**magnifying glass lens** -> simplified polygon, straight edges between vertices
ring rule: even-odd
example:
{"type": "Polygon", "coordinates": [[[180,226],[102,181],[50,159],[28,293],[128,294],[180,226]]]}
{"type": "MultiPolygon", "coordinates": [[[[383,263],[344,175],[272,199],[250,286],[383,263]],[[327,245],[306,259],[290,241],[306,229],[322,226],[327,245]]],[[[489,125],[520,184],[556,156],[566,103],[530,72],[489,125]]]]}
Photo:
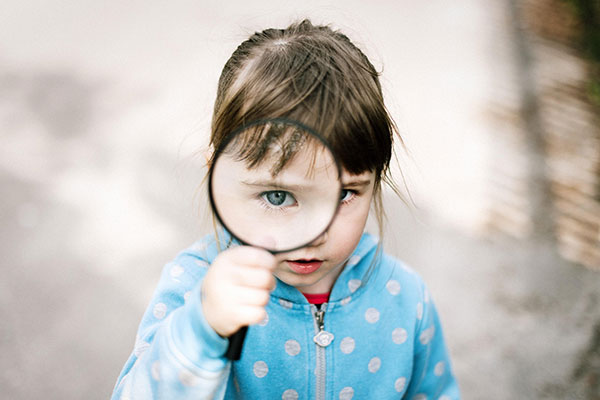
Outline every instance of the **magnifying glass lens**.
{"type": "Polygon", "coordinates": [[[243,243],[264,248],[273,252],[287,251],[310,244],[328,228],[336,213],[340,199],[341,188],[339,167],[333,154],[322,138],[306,127],[289,121],[272,120],[250,125],[232,134],[220,148],[212,165],[209,186],[211,201],[216,215],[227,230],[243,243]]]}

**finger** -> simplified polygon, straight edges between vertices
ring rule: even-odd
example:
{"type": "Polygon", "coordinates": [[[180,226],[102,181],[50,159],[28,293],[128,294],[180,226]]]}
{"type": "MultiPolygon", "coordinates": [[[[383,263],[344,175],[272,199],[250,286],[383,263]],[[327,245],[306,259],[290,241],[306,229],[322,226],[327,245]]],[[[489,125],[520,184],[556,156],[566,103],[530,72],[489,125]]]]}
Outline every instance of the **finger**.
{"type": "Polygon", "coordinates": [[[259,289],[247,287],[238,287],[231,295],[232,298],[238,306],[256,306],[263,307],[267,305],[270,299],[270,292],[266,290],[259,289]]]}
{"type": "Polygon", "coordinates": [[[240,327],[249,325],[258,324],[262,322],[266,319],[267,315],[266,310],[262,307],[243,306],[239,308],[236,313],[237,314],[237,318],[240,323],[240,327]]]}
{"type": "Polygon", "coordinates": [[[260,289],[270,290],[274,287],[275,279],[271,271],[261,268],[245,268],[237,267],[232,273],[232,280],[239,285],[249,287],[260,289]]]}
{"type": "Polygon", "coordinates": [[[272,254],[262,249],[248,246],[240,246],[226,251],[229,252],[228,256],[232,262],[239,265],[243,265],[266,269],[272,271],[274,270],[277,264],[276,259],[272,254]]]}

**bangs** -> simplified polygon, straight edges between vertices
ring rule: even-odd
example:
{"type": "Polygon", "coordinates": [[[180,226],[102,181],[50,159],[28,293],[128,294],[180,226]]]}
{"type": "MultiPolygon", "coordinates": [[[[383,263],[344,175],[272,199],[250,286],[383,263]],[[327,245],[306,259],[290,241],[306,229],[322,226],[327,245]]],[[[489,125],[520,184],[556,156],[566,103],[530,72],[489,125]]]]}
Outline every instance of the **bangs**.
{"type": "Polygon", "coordinates": [[[268,163],[270,176],[275,177],[290,163],[301,154],[309,163],[306,176],[311,178],[318,155],[324,154],[333,160],[331,152],[318,136],[301,126],[289,121],[275,119],[253,123],[235,132],[223,143],[219,152],[232,156],[236,161],[243,162],[248,169],[255,169],[268,163]]]}
{"type": "Polygon", "coordinates": [[[352,44],[346,36],[327,27],[315,27],[304,22],[284,30],[267,30],[256,34],[245,49],[243,43],[226,65],[220,80],[218,100],[214,115],[212,144],[217,146],[224,135],[236,128],[252,121],[274,118],[285,118],[297,121],[312,128],[328,142],[343,168],[352,174],[374,171],[377,181],[387,169],[391,158],[394,127],[385,107],[377,72],[364,54],[352,44]],[[235,54],[245,56],[243,63],[235,54]]]}

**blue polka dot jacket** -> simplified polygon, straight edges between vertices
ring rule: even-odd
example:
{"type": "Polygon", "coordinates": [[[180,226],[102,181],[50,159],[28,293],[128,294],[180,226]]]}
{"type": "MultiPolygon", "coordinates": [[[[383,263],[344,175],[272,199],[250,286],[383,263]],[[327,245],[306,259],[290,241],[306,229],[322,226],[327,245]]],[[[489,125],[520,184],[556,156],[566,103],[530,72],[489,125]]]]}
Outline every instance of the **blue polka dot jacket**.
{"type": "Polygon", "coordinates": [[[460,399],[458,385],[453,375],[438,316],[430,295],[419,276],[399,261],[377,250],[377,239],[365,233],[332,289],[329,302],[322,305],[320,314],[316,306],[310,304],[298,290],[278,280],[266,309],[268,317],[259,324],[249,327],[240,360],[232,362],[224,357],[229,341],[221,337],[209,326],[202,314],[200,284],[211,263],[225,243],[218,246],[213,236],[208,236],[179,254],[174,261],[166,265],[152,300],[140,324],[134,349],[118,379],[112,399],[433,399],[437,400],[460,399]]]}

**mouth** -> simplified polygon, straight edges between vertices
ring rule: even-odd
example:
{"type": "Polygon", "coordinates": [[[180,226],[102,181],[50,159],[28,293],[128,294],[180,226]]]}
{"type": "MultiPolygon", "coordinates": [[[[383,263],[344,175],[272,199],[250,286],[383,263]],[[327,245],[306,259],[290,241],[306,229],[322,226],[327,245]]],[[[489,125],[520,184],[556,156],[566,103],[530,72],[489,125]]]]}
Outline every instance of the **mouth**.
{"type": "Polygon", "coordinates": [[[308,260],[304,259],[299,259],[297,260],[286,260],[287,263],[291,270],[299,274],[308,274],[314,272],[320,268],[323,262],[322,260],[312,259],[308,260]]]}

